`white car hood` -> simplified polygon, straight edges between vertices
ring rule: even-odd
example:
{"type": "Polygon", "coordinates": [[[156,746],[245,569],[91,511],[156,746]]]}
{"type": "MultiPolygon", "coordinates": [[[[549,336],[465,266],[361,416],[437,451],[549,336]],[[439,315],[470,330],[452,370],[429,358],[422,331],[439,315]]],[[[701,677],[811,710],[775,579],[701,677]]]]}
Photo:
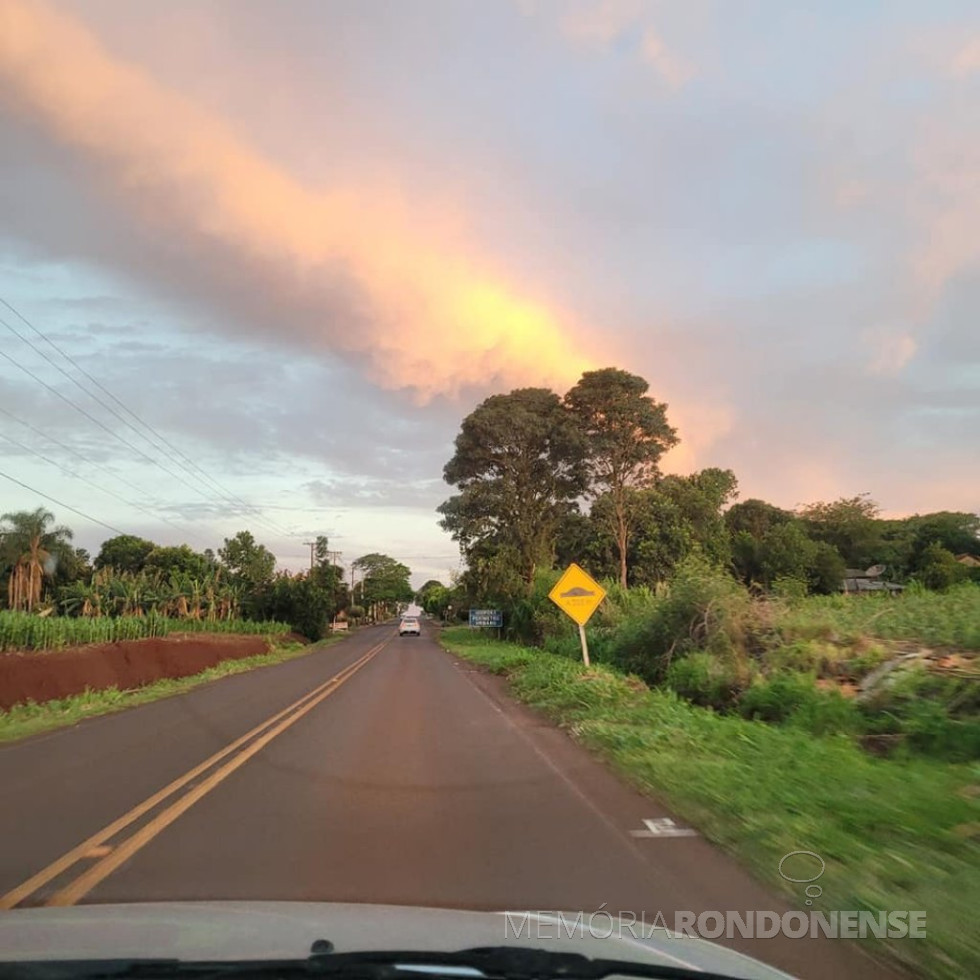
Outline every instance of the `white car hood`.
{"type": "Polygon", "coordinates": [[[701,939],[669,937],[660,929],[649,939],[632,938],[628,929],[616,930],[611,938],[598,938],[609,930],[609,920],[603,917],[598,935],[574,913],[561,922],[550,916],[521,912],[474,912],[394,906],[324,903],[272,902],[179,902],[21,909],[0,913],[0,960],[171,958],[198,960],[304,959],[317,938],[331,941],[337,953],[373,950],[459,951],[467,948],[506,945],[579,953],[594,958],[622,959],[653,964],[711,971],[747,980],[792,980],[789,975],[736,952],[701,939]]]}

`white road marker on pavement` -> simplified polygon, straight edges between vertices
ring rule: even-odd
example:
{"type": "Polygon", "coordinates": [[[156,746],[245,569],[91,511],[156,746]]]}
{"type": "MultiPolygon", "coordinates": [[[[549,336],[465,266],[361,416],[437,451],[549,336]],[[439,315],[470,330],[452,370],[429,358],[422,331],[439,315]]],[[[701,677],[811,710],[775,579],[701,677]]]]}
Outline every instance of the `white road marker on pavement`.
{"type": "Polygon", "coordinates": [[[665,817],[661,818],[643,819],[646,829],[630,831],[631,836],[639,838],[693,837],[698,835],[694,829],[677,827],[673,820],[665,817]]]}

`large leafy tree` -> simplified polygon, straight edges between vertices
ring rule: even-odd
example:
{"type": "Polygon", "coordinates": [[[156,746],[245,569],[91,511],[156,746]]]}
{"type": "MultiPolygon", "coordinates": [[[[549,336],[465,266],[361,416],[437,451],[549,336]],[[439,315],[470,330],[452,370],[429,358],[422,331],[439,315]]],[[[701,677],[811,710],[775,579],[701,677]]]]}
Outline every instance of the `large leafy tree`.
{"type": "Polygon", "coordinates": [[[431,579],[425,582],[417,591],[415,597],[415,601],[427,611],[432,611],[429,609],[430,597],[448,592],[444,585],[439,580],[431,579]]]}
{"type": "Polygon", "coordinates": [[[980,557],[980,515],[968,512],[938,512],[904,518],[875,521],[882,541],[876,552],[876,560],[886,564],[893,575],[906,578],[910,575],[922,580],[921,572],[923,565],[933,561],[936,553],[925,554],[930,545],[937,545],[954,555],[966,554],[980,557]]]}
{"type": "Polygon", "coordinates": [[[586,372],[565,397],[565,403],[585,435],[586,455],[590,495],[594,498],[607,495],[609,501],[608,520],[619,557],[619,578],[623,587],[627,586],[629,537],[640,503],[635,490],[652,486],[658,476],[658,463],[664,453],[679,441],[675,431],[667,422],[666,405],[648,396],[649,385],[643,378],[614,367],[586,372]]]}
{"type": "Polygon", "coordinates": [[[835,547],[825,541],[813,540],[807,533],[807,525],[797,520],[773,524],[757,544],[758,571],[752,580],[756,583],[771,589],[781,579],[794,579],[804,584],[809,591],[826,594],[839,591],[845,575],[845,562],[835,547]]]}
{"type": "Polygon", "coordinates": [[[732,470],[710,467],[685,477],[669,476],[664,478],[660,490],[672,498],[691,527],[693,538],[704,555],[717,564],[727,564],[730,560],[730,536],[724,519],[723,510],[737,495],[737,478],[732,470]]]}
{"type": "Polygon", "coordinates": [[[342,566],[332,563],[328,537],[320,535],[315,538],[314,549],[314,564],[310,574],[313,581],[331,596],[335,612],[349,607],[351,601],[342,566]]]}
{"type": "Polygon", "coordinates": [[[954,554],[943,546],[935,542],[926,546],[918,557],[918,566],[915,576],[930,589],[943,590],[959,582],[964,581],[969,577],[969,571],[965,566],[958,563],[954,554]]]}
{"type": "Polygon", "coordinates": [[[558,527],[564,517],[577,509],[576,499],[586,490],[582,434],[556,393],[544,388],[525,388],[488,398],[464,419],[455,441],[455,453],[443,470],[445,481],[461,491],[437,508],[442,515],[441,526],[459,542],[470,561],[479,549],[481,561],[489,562],[495,553],[512,555],[518,576],[530,589],[537,567],[552,564],[558,527]]]}
{"type": "Polygon", "coordinates": [[[938,512],[909,518],[908,523],[914,531],[913,560],[917,566],[923,564],[922,557],[923,553],[931,544],[937,544],[954,555],[967,554],[980,557],[980,515],[967,512],[938,512]]]}
{"type": "Polygon", "coordinates": [[[143,570],[148,556],[157,546],[154,542],[134,535],[125,534],[115,536],[104,541],[93,563],[95,569],[110,568],[118,572],[138,573],[143,570]]]}
{"type": "Polygon", "coordinates": [[[93,570],[89,552],[83,548],[68,548],[63,551],[61,558],[56,564],[53,581],[56,588],[80,581],[87,582],[91,577],[93,570]]]}
{"type": "Polygon", "coordinates": [[[275,557],[269,549],[257,542],[250,531],[244,530],[237,533],[234,537],[224,539],[224,546],[218,549],[218,556],[222,564],[227,570],[230,578],[247,590],[253,590],[259,585],[269,581],[273,576],[275,568],[275,557]]]}
{"type": "Polygon", "coordinates": [[[426,582],[418,592],[417,600],[424,610],[432,616],[445,617],[449,609],[457,602],[457,609],[462,607],[463,597],[457,587],[447,587],[437,580],[432,579],[426,582]]]}
{"type": "Polygon", "coordinates": [[[200,580],[207,578],[216,569],[213,560],[206,555],[197,553],[186,544],[176,546],[158,546],[146,556],[144,567],[146,571],[161,573],[164,577],[174,574],[183,575],[200,580]]]}
{"type": "Polygon", "coordinates": [[[729,530],[731,539],[731,560],[733,573],[747,585],[764,583],[766,572],[763,566],[762,543],[771,530],[794,520],[793,513],[757,498],[750,498],[734,504],[725,512],[725,523],[729,530]]]}
{"type": "Polygon", "coordinates": [[[595,576],[614,579],[618,576],[619,566],[618,557],[615,552],[615,544],[603,511],[604,506],[601,498],[593,504],[589,514],[574,512],[564,518],[559,529],[556,545],[556,561],[560,568],[574,562],[582,564],[595,576]]]}
{"type": "Polygon", "coordinates": [[[843,498],[830,502],[817,502],[801,508],[796,515],[804,522],[808,535],[814,540],[826,542],[838,551],[850,567],[863,568],[877,560],[882,549],[882,522],[877,521],[879,506],[864,493],[851,498],[843,498]]]}
{"type": "Polygon", "coordinates": [[[725,512],[725,522],[732,534],[744,532],[760,541],[774,525],[787,523],[793,519],[793,514],[765,501],[755,498],[750,498],[734,504],[725,512]]]}
{"type": "Polygon", "coordinates": [[[7,513],[0,517],[0,563],[5,571],[9,571],[8,588],[8,604],[11,609],[33,610],[42,598],[44,577],[52,578],[60,561],[74,560],[74,552],[71,546],[72,530],[65,526],[54,526],[54,515],[42,507],[35,510],[7,513]]]}
{"type": "Polygon", "coordinates": [[[778,579],[789,578],[804,582],[807,578],[807,571],[815,555],[816,544],[807,534],[805,526],[799,521],[775,524],[761,540],[759,554],[762,584],[770,588],[778,579]]]}
{"type": "Polygon", "coordinates": [[[514,600],[525,595],[530,589],[521,572],[522,558],[517,549],[508,544],[498,544],[488,541],[477,541],[467,551],[467,567],[462,583],[470,605],[487,604],[509,608],[514,600]]]}
{"type": "MultiPolygon", "coordinates": [[[[660,479],[654,487],[636,492],[636,507],[635,527],[630,544],[631,563],[636,572],[632,577],[637,582],[649,584],[663,580],[671,575],[678,564],[689,554],[696,551],[717,565],[727,565],[731,558],[731,542],[722,511],[736,494],[737,481],[733,471],[716,468],[708,468],[685,477],[672,475],[660,479]]],[[[596,508],[611,506],[607,497],[597,502],[596,508]]]]}
{"type": "Polygon", "coordinates": [[[415,594],[410,583],[410,568],[387,555],[378,553],[371,553],[354,560],[354,567],[363,573],[360,596],[361,604],[376,604],[387,610],[398,603],[411,601],[415,594]]]}

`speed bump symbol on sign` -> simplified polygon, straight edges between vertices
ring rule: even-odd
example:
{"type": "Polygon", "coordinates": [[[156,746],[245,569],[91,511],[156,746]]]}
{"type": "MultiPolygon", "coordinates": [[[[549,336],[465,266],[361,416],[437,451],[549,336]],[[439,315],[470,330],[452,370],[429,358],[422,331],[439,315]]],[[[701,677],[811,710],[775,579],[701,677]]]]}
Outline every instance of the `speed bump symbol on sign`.
{"type": "Polygon", "coordinates": [[[584,625],[594,613],[606,595],[605,589],[577,564],[571,563],[549,594],[550,599],[580,626],[584,625]]]}

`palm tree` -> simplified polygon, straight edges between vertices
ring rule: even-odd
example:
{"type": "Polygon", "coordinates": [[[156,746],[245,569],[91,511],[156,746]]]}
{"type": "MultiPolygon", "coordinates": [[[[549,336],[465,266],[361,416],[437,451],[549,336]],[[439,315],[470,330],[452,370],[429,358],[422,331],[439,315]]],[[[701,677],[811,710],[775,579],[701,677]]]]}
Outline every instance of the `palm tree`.
{"type": "Polygon", "coordinates": [[[41,599],[44,575],[52,576],[59,561],[71,553],[72,530],[64,526],[49,527],[55,519],[53,514],[42,507],[32,512],[7,513],[0,517],[0,563],[4,569],[11,569],[8,584],[8,604],[11,609],[32,611],[41,599]]]}

